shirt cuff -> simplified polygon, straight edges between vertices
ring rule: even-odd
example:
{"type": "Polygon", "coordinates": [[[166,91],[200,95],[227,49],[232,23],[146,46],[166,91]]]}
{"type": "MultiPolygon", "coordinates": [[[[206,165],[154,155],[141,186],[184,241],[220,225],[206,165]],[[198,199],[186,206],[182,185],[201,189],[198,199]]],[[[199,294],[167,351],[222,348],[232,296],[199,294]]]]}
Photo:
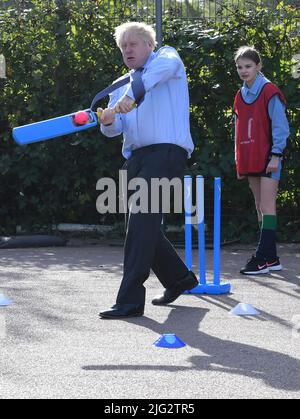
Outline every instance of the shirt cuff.
{"type": "Polygon", "coordinates": [[[273,145],[272,145],[270,154],[275,156],[282,157],[283,155],[284,148],[280,146],[283,142],[284,141],[279,141],[275,143],[274,139],[273,141],[273,145]]]}

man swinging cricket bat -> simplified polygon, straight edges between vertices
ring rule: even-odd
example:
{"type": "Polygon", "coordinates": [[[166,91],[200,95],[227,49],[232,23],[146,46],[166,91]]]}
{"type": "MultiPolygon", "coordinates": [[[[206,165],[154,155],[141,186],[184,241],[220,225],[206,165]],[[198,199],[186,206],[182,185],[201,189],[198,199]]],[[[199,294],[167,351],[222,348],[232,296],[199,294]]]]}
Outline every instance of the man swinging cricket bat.
{"type": "MultiPolygon", "coordinates": [[[[103,98],[124,85],[130,82],[134,76],[134,79],[140,75],[131,73],[130,74],[122,78],[97,94],[92,101],[90,108],[85,110],[54,118],[14,128],[13,131],[13,139],[20,145],[24,145],[43,141],[78,132],[97,126],[100,122],[101,112],[95,112],[94,110],[98,102],[103,98]]],[[[119,111],[117,105],[114,110],[115,112],[119,111]]]]}

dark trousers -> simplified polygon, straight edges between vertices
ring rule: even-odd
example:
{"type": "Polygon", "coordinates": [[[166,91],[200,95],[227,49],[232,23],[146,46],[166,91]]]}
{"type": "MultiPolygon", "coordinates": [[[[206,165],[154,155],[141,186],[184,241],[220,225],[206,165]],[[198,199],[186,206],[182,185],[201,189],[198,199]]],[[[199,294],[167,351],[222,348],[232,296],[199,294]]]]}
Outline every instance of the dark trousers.
{"type": "MultiPolygon", "coordinates": [[[[165,289],[170,288],[177,281],[185,277],[189,272],[185,264],[177,254],[174,248],[165,236],[161,228],[163,214],[161,208],[159,213],[133,213],[129,211],[127,222],[127,229],[124,252],[124,274],[117,298],[117,304],[132,304],[145,305],[145,288],[143,284],[149,278],[151,268],[165,289]]],[[[125,163],[123,170],[127,171],[128,182],[134,178],[141,178],[146,181],[150,192],[150,183],[152,178],[166,178],[170,180],[177,177],[181,178],[185,170],[187,159],[187,152],[182,148],[172,144],[161,144],[141,148],[135,151],[130,159],[125,163]]],[[[149,196],[149,207],[151,198],[149,196]]]]}

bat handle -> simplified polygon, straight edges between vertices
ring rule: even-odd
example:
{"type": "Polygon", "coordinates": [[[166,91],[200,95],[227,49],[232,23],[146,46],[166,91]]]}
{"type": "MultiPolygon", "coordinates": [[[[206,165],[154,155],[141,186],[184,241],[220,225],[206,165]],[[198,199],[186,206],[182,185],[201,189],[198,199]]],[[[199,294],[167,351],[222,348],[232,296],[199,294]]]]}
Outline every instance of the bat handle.
{"type": "MultiPolygon", "coordinates": [[[[99,111],[95,112],[95,113],[97,117],[99,122],[100,122],[101,117],[103,112],[102,111],[99,111]]],[[[112,109],[116,115],[117,112],[115,108],[112,109]]]]}
{"type": "MultiPolygon", "coordinates": [[[[96,113],[99,123],[101,118],[102,113],[101,111],[97,111],[96,113]]],[[[114,113],[115,114],[119,113],[118,109],[118,105],[117,105],[113,108],[112,109],[114,113]]],[[[137,107],[136,103],[133,103],[132,106],[132,110],[137,107]]]]}
{"type": "Polygon", "coordinates": [[[99,122],[100,122],[100,120],[102,113],[101,111],[97,111],[96,114],[97,117],[99,122]]]}

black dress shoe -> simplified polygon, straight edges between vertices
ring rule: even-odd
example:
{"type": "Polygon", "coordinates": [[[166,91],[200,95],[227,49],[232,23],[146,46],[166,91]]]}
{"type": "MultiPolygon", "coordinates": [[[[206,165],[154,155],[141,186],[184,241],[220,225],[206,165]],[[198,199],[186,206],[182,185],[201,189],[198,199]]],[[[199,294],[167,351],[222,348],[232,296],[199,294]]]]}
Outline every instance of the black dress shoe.
{"type": "Polygon", "coordinates": [[[105,311],[100,313],[99,315],[101,318],[108,319],[116,319],[132,317],[138,317],[143,315],[144,313],[144,307],[140,305],[132,304],[117,304],[113,306],[111,310],[105,311]]]}
{"type": "Polygon", "coordinates": [[[165,305],[173,302],[185,291],[190,290],[194,288],[198,285],[198,281],[195,275],[191,270],[188,275],[184,278],[181,280],[176,282],[175,285],[170,288],[166,289],[164,293],[160,296],[153,299],[152,302],[153,305],[165,305]]]}

